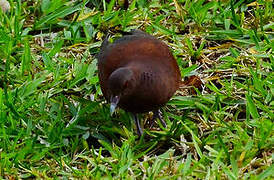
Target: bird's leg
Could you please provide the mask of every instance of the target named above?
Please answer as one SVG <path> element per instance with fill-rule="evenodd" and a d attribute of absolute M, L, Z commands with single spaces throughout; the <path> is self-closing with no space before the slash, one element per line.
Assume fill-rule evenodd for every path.
<path fill-rule="evenodd" d="M 137 133 L 139 137 L 143 134 L 143 131 L 140 125 L 139 119 L 137 115 L 138 114 L 133 113 L 132 115 L 136 125 L 137 129 Z"/>
<path fill-rule="evenodd" d="M 153 126 L 156 119 L 157 119 L 158 117 L 161 122 L 164 128 L 165 127 L 166 128 L 167 127 L 166 123 L 161 115 L 161 113 L 159 109 L 154 111 L 153 110 L 153 115 L 152 122 L 150 126 L 151 129 L 152 127 Z"/>

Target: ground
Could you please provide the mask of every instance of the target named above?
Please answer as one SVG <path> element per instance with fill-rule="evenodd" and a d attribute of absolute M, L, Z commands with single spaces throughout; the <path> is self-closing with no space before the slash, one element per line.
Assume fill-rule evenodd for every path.
<path fill-rule="evenodd" d="M 86 1 L 51 0 L 29 1 L 10 1 L 10 11 L 3 13 L 0 9 L 0 169 L 0 178 L 10 179 L 39 178 L 45 179 L 56 178 L 85 179 L 148 179 L 273 179 L 274 170 L 273 161 L 273 128 L 274 110 L 273 106 L 274 82 L 273 70 L 274 66 L 273 49 L 273 1 L 257 1 L 175 0 L 137 0 L 129 1 L 129 7 L 125 7 L 127 1 L 104 1 L 94 0 Z M 121 32 L 128 31 L 132 29 L 141 29 L 163 41 L 169 46 L 180 67 L 183 79 L 180 88 L 166 106 L 161 109 L 163 116 L 167 123 L 167 129 L 157 124 L 150 130 L 147 125 L 153 114 L 144 114 L 140 117 L 145 128 L 145 135 L 139 139 L 130 115 L 119 109 L 113 118 L 109 113 L 109 106 L 102 95 L 98 81 L 96 57 L 103 39 L 108 32 L 113 40 L 121 36 Z"/>

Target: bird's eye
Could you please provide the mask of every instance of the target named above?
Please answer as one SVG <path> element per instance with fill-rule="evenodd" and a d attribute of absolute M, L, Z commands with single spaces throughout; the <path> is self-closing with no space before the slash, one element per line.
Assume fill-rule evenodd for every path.
<path fill-rule="evenodd" d="M 127 80 L 124 84 L 123 89 L 126 89 L 128 86 L 129 82 Z"/>

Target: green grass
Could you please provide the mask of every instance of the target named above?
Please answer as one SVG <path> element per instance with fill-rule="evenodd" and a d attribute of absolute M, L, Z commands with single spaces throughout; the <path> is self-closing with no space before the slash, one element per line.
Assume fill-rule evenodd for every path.
<path fill-rule="evenodd" d="M 11 2 L 11 11 L 5 14 L 0 11 L 0 177 L 7 179 L 41 178 L 46 179 L 50 178 L 109 179 L 238 179 L 273 179 L 274 169 L 273 161 L 274 133 L 273 129 L 274 109 L 274 76 L 273 72 L 274 66 L 273 42 L 274 16 L 272 1 L 238 1 L 172 0 L 158 1 L 136 0 L 130 1 L 129 9 L 125 10 L 113 0 L 109 3 L 97 0 L 75 2 L 66 0 L 18 1 Z M 198 87 L 182 86 L 166 106 L 162 108 L 163 116 L 167 122 L 168 128 L 155 126 L 151 130 L 145 129 L 146 136 L 138 140 L 134 124 L 128 113 L 119 109 L 114 117 L 110 117 L 109 108 L 102 95 L 98 81 L 96 59 L 102 39 L 107 32 L 111 32 L 113 40 L 120 36 L 120 31 L 128 31 L 135 28 L 139 28 L 159 38 L 168 44 L 179 64 L 182 75 L 185 80 L 195 76 Z M 143 114 L 142 119 L 146 122 L 151 116 Z"/>

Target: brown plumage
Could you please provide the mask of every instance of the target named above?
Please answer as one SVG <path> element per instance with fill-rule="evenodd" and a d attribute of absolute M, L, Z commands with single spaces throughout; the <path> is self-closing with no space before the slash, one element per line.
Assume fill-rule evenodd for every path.
<path fill-rule="evenodd" d="M 154 111 L 154 118 L 159 117 L 163 124 L 165 124 L 161 117 L 160 118 L 158 109 L 166 103 L 178 88 L 181 80 L 180 72 L 177 63 L 166 44 L 152 36 L 145 33 L 139 30 L 133 30 L 127 35 L 125 35 L 112 43 L 109 43 L 107 38 L 103 41 L 100 52 L 98 55 L 98 65 L 100 85 L 104 96 L 111 104 L 111 111 L 113 112 L 117 104 L 120 107 L 125 110 L 133 113 L 139 135 L 143 134 L 136 114 L 150 111 Z"/>

